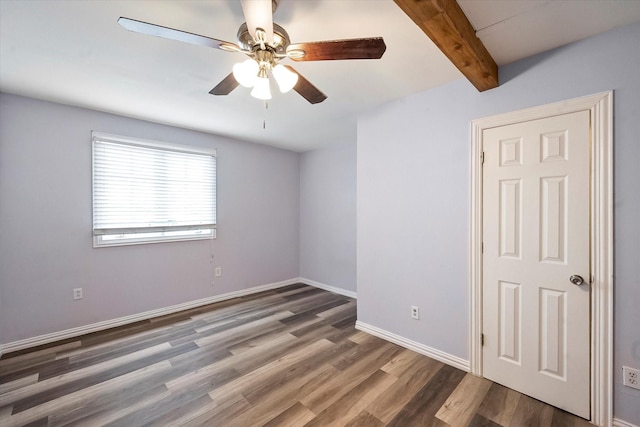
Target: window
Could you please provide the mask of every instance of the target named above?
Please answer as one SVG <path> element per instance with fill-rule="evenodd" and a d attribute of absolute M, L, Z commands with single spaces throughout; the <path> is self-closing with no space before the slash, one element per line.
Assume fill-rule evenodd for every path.
<path fill-rule="evenodd" d="M 216 227 L 216 151 L 92 132 L 93 154 L 93 225 L 94 247 L 170 241 L 214 238 Z"/>

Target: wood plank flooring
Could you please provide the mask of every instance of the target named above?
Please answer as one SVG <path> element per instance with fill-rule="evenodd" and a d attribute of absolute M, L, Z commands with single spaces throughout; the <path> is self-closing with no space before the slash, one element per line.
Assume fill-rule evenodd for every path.
<path fill-rule="evenodd" d="M 6 355 L 0 359 L 0 426 L 170 426 L 393 426 L 530 426 L 577 427 L 591 425 L 586 421 L 511 390 L 380 339 L 355 330 L 356 302 L 352 299 L 300 284 L 207 306 Z"/>

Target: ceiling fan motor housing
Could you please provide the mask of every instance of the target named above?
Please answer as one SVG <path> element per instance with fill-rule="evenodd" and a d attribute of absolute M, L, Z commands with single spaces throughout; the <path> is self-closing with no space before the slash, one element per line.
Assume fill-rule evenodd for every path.
<path fill-rule="evenodd" d="M 276 57 L 286 57 L 286 50 L 290 43 L 290 39 L 288 33 L 280 26 L 274 23 L 273 26 L 273 43 L 265 43 L 265 48 L 272 51 Z M 255 52 L 261 49 L 260 43 L 254 39 L 252 35 L 249 32 L 246 22 L 240 26 L 237 35 L 239 45 L 242 50 L 250 52 Z"/>

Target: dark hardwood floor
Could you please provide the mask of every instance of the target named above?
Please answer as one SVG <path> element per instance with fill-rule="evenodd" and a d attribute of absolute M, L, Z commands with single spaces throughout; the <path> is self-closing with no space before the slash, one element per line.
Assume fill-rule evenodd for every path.
<path fill-rule="evenodd" d="M 583 420 L 487 380 L 469 374 L 383 340 L 355 330 L 356 302 L 349 298 L 302 285 L 293 286 L 223 302 L 25 351 L 4 355 L 0 360 L 0 426 L 140 426 L 144 425 L 275 426 L 549 426 L 575 427 L 591 425 Z"/>

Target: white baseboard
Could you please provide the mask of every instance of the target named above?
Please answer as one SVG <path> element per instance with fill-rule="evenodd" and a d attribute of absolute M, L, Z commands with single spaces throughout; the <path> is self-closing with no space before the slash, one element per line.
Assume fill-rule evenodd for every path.
<path fill-rule="evenodd" d="M 352 298 L 357 299 L 357 293 L 355 292 L 336 287 L 328 285 L 308 279 L 307 278 L 299 277 L 298 282 L 302 283 L 321 289 L 326 290 L 330 292 L 346 296 Z"/>
<path fill-rule="evenodd" d="M 370 334 L 386 340 L 411 350 L 462 370 L 466 372 L 470 372 L 470 361 L 458 357 L 411 340 L 357 320 L 356 322 L 356 329 Z"/>
<path fill-rule="evenodd" d="M 8 353 L 49 343 L 79 336 L 140 321 L 165 315 L 209 304 L 279 288 L 290 285 L 303 282 L 299 278 L 295 278 L 279 282 L 268 284 L 205 298 L 145 312 L 100 322 L 34 337 L 12 342 L 0 345 L 0 356 L 4 353 Z"/>
<path fill-rule="evenodd" d="M 613 418 L 613 427 L 639 427 L 636 425 L 623 420 L 617 418 Z"/>

